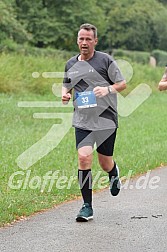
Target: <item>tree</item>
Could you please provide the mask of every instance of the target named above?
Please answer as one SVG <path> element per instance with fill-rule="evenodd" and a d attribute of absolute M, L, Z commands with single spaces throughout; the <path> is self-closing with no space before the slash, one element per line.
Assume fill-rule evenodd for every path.
<path fill-rule="evenodd" d="M 95 0 L 90 1 L 88 0 L 83 0 L 82 2 L 77 0 L 40 0 L 35 1 L 31 0 L 16 0 L 18 15 L 18 20 L 23 23 L 27 30 L 32 36 L 31 43 L 36 46 L 41 47 L 50 46 L 63 49 L 70 50 L 76 50 L 76 40 L 77 32 L 79 27 L 82 23 L 89 22 L 94 23 L 98 27 L 99 35 L 104 33 L 105 27 L 105 17 L 102 9 L 96 4 L 98 2 Z"/>
<path fill-rule="evenodd" d="M 102 1 L 94 0 L 84 0 L 82 1 L 74 0 L 1 0 L 0 5 L 0 40 L 10 39 L 20 43 L 27 41 L 33 46 L 40 47 L 51 47 L 59 49 L 75 51 L 77 50 L 76 38 L 79 27 L 83 23 L 93 23 L 98 29 L 98 35 L 99 41 L 96 49 L 102 50 L 115 48 L 119 48 L 133 50 L 139 50 L 150 51 L 153 49 L 158 48 L 162 50 L 167 50 L 167 13 L 166 4 L 167 0 L 121 0 L 123 1 L 111 0 Z"/>
<path fill-rule="evenodd" d="M 14 40 L 21 43 L 27 40 L 28 39 L 28 35 L 26 31 L 19 21 L 18 22 L 17 17 L 11 1 L 10 2 L 6 0 L 7 1 L 2 2 L 1 0 L 0 5 L 0 42 L 6 39 L 9 39 Z"/>
<path fill-rule="evenodd" d="M 112 47 L 117 48 L 121 47 L 122 48 L 132 50 L 138 50 L 149 51 L 158 46 L 158 32 L 155 28 L 154 17 L 154 13 L 160 9 L 159 4 L 154 0 L 149 0 L 146 2 L 144 0 L 140 1 L 132 1 L 127 4 L 127 1 L 123 1 L 115 3 L 114 7 L 109 14 L 110 18 L 108 20 L 108 27 L 107 34 L 108 32 L 107 40 L 108 44 Z"/>
<path fill-rule="evenodd" d="M 155 13 L 154 18 L 154 25 L 156 32 L 158 35 L 158 46 L 155 48 L 158 48 L 162 50 L 167 51 L 167 8 L 163 6 L 162 7 L 160 11 L 159 9 L 159 11 Z"/>

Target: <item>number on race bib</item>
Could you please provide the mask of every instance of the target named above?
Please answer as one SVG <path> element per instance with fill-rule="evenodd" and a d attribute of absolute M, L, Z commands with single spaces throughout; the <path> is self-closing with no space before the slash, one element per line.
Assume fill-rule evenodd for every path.
<path fill-rule="evenodd" d="M 76 93 L 76 103 L 78 108 L 88 108 L 97 106 L 96 96 L 95 95 L 93 91 L 84 91 L 86 92 L 82 92 Z"/>
<path fill-rule="evenodd" d="M 89 101 L 88 97 L 82 97 L 82 103 L 89 103 Z"/>

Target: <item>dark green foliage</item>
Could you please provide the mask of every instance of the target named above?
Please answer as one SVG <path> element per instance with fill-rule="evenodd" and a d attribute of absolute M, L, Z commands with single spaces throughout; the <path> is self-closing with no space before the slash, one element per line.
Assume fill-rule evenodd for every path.
<path fill-rule="evenodd" d="M 113 7 L 109 13 L 108 24 L 108 31 L 106 37 L 109 45 L 110 42 L 110 47 L 118 48 L 122 48 L 130 50 L 149 51 L 153 49 L 158 47 L 160 42 L 160 35 L 156 25 L 157 19 L 162 20 L 163 16 L 161 14 L 163 9 L 162 6 L 158 4 L 156 0 L 127 1 L 123 0 L 125 1 L 114 2 Z M 163 15 L 167 13 L 167 9 Z"/>
<path fill-rule="evenodd" d="M 8 39 L 13 40 L 19 43 L 22 43 L 29 40 L 27 32 L 22 25 L 17 19 L 16 16 L 15 9 L 12 4 L 11 1 L 7 1 L 0 1 L 0 43 L 1 45 L 2 41 Z"/>
<path fill-rule="evenodd" d="M 111 0 L 102 1 L 94 0 L 90 1 L 86 0 L 81 1 L 75 0 L 10 0 L 0 0 L 0 45 L 4 44 L 6 40 L 12 40 L 20 44 L 27 43 L 33 46 L 41 48 L 51 47 L 53 48 L 73 51 L 77 51 L 76 39 L 79 26 L 83 23 L 92 23 L 96 25 L 98 29 L 98 35 L 99 41 L 97 47 L 98 50 L 111 50 L 119 48 L 129 50 L 146 51 L 151 52 L 154 48 L 167 51 L 167 10 L 166 5 L 167 1 L 153 0 L 121 0 L 123 1 Z"/>
<path fill-rule="evenodd" d="M 49 0 L 42 1 L 40 0 L 35 1 L 31 0 L 24 0 L 22 1 L 18 0 L 16 1 L 18 13 L 18 19 L 25 24 L 27 30 L 32 36 L 31 43 L 38 47 L 42 47 L 51 46 L 57 48 L 69 50 L 75 50 L 76 46 L 76 38 L 78 29 L 81 23 L 86 22 L 90 22 L 95 23 L 102 32 L 105 22 L 105 18 L 103 12 L 100 8 L 96 6 L 96 1 L 94 0 L 90 2 L 89 0 L 85 0 L 83 2 L 76 0 L 69 1 L 65 0 L 60 1 L 58 0 L 53 1 Z M 26 15 L 23 14 L 26 12 Z"/>

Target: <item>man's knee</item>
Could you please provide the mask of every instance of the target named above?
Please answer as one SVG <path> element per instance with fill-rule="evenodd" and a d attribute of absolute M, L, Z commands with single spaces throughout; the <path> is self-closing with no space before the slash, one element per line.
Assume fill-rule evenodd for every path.
<path fill-rule="evenodd" d="M 111 170 L 111 169 L 114 165 L 114 160 L 113 162 L 112 156 L 105 156 L 100 154 L 98 155 L 99 161 L 99 163 L 102 169 L 107 172 L 110 170 Z"/>
<path fill-rule="evenodd" d="M 79 163 L 82 168 L 90 168 L 92 161 L 92 156 L 90 155 L 80 155 L 79 153 L 78 157 Z"/>

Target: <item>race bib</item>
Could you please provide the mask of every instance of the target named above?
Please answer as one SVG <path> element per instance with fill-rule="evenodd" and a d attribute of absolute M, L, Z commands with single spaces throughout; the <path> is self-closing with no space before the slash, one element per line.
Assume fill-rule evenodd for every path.
<path fill-rule="evenodd" d="M 88 108 L 97 106 L 96 97 L 93 91 L 86 91 L 84 92 L 77 92 L 76 95 L 76 103 L 78 108 Z"/>

